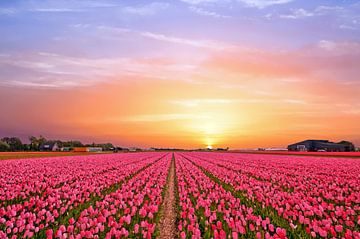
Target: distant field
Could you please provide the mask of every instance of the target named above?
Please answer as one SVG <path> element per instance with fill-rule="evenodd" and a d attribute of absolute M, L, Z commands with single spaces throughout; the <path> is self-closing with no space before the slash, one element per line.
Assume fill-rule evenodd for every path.
<path fill-rule="evenodd" d="M 137 153 L 102 154 L 80 157 L 59 157 L 0 161 L 0 238 L 156 238 L 203 239 L 251 238 L 292 239 L 333 238 L 360 239 L 360 160 L 353 158 L 287 156 L 265 154 L 201 152 L 141 152 Z M 44 155 L 55 155 L 55 153 L 41 154 Z"/>
<path fill-rule="evenodd" d="M 63 156 L 67 156 L 86 155 L 93 154 L 95 153 L 83 152 L 0 152 L 0 160 L 13 159 L 32 158 L 50 157 Z"/>
<path fill-rule="evenodd" d="M 239 150 L 241 151 L 233 151 L 231 152 L 244 153 L 263 154 L 267 154 L 284 155 L 288 155 L 307 156 L 312 156 L 331 157 L 360 157 L 360 152 L 306 152 L 286 151 L 249 151 L 243 151 Z"/>

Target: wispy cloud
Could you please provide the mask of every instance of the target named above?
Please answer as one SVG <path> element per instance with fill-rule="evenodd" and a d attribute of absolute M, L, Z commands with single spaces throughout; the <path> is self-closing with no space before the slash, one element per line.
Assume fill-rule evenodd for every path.
<path fill-rule="evenodd" d="M 317 44 L 316 46 L 318 51 L 320 50 L 321 51 L 317 53 L 328 57 L 333 56 L 351 56 L 356 58 L 360 56 L 360 42 L 355 41 L 353 42 L 351 41 L 347 42 L 341 42 L 329 40 L 320 40 Z M 315 52 L 311 53 L 315 55 Z"/>
<path fill-rule="evenodd" d="M 229 104 L 233 102 L 233 100 L 229 99 L 188 99 L 186 100 L 175 100 L 169 101 L 173 104 L 179 105 L 185 107 L 195 107 L 205 105 L 220 105 Z"/>
<path fill-rule="evenodd" d="M 326 40 L 321 40 L 321 42 L 320 40 L 318 44 L 319 48 L 320 48 L 330 51 L 335 49 L 337 45 L 335 42 Z"/>
<path fill-rule="evenodd" d="M 57 13 L 74 12 L 81 12 L 85 11 L 85 9 L 81 9 L 67 8 L 33 8 L 35 9 L 31 9 L 28 11 L 37 12 L 42 12 Z"/>
<path fill-rule="evenodd" d="M 218 3 L 222 1 L 220 0 L 180 0 L 180 1 L 193 5 L 203 4 L 214 3 Z M 221 0 L 226 2 L 228 0 Z"/>
<path fill-rule="evenodd" d="M 193 107 L 215 106 L 217 107 L 221 105 L 240 104 L 249 104 L 270 103 L 289 104 L 304 105 L 309 103 L 304 100 L 298 99 L 285 98 L 277 97 L 273 94 L 260 94 L 263 96 L 267 96 L 262 98 L 240 99 L 239 98 L 235 99 L 234 98 L 230 99 L 193 99 L 179 100 L 175 100 L 169 101 L 173 104 L 179 105 L 180 106 L 192 108 Z"/>
<path fill-rule="evenodd" d="M 247 6 L 252 7 L 260 8 L 260 9 L 268 7 L 275 5 L 277 5 L 286 4 L 291 2 L 294 0 L 236 0 L 238 1 L 246 4 Z"/>
<path fill-rule="evenodd" d="M 205 48 L 215 50 L 224 50 L 224 49 L 233 47 L 232 45 L 226 44 L 219 42 L 207 40 L 194 39 L 177 37 L 153 32 L 145 31 L 131 30 L 133 29 L 115 27 L 105 26 L 99 26 L 98 29 L 105 30 L 109 32 L 109 33 L 128 34 L 136 34 L 145 38 L 151 39 L 159 41 L 171 43 L 184 45 L 199 48 Z"/>
<path fill-rule="evenodd" d="M 68 56 L 44 52 L 39 52 L 34 54 L 0 57 L 0 63 L 14 68 L 10 75 L 0 74 L 0 84 L 9 86 L 36 87 L 34 86 L 45 87 L 52 87 L 89 86 L 103 82 L 111 81 L 113 82 L 120 81 L 125 78 L 129 80 L 131 78 L 166 80 L 183 80 L 187 81 L 196 67 L 190 62 L 180 62 L 175 60 L 164 63 L 149 59 L 145 61 L 137 59 L 116 57 L 117 58 L 88 58 Z M 21 81 L 18 80 L 20 72 L 25 72 L 21 77 Z"/>
<path fill-rule="evenodd" d="M 230 16 L 224 15 L 218 13 L 213 11 L 209 11 L 199 7 L 191 6 L 188 8 L 193 12 L 199 15 L 212 17 L 217 18 L 230 18 Z"/>
<path fill-rule="evenodd" d="M 10 16 L 16 14 L 16 10 L 12 8 L 0 8 L 0 15 L 5 15 Z"/>
<path fill-rule="evenodd" d="M 341 29 L 350 30 L 357 30 L 358 28 L 354 26 L 343 24 L 339 25 L 340 30 Z"/>
<path fill-rule="evenodd" d="M 286 103 L 291 104 L 295 104 L 304 105 L 308 103 L 304 100 L 292 99 L 284 99 L 283 102 Z"/>
<path fill-rule="evenodd" d="M 159 2 L 152 2 L 152 3 L 144 5 L 136 6 L 128 6 L 121 8 L 122 12 L 132 14 L 144 16 L 153 15 L 157 14 L 160 11 L 162 11 L 168 8 L 170 5 L 169 3 Z"/>
<path fill-rule="evenodd" d="M 111 121 L 117 121 L 136 122 L 156 122 L 173 121 L 184 120 L 203 119 L 207 119 L 208 117 L 202 115 L 192 114 L 149 114 L 147 115 L 135 115 L 127 117 L 124 117 L 120 119 L 111 119 Z"/>
<path fill-rule="evenodd" d="M 314 11 L 317 15 L 322 15 L 335 12 L 340 12 L 344 11 L 344 7 L 338 6 L 334 6 L 320 5 L 322 6 L 317 6 Z"/>
<path fill-rule="evenodd" d="M 276 14 L 272 13 L 268 13 L 265 17 L 270 19 L 272 17 L 276 17 L 288 19 L 301 19 L 311 17 L 330 15 L 332 15 L 344 18 L 343 20 L 346 18 L 352 18 L 349 9 L 345 9 L 344 7 L 338 6 L 333 6 L 321 5 L 311 9 L 309 9 L 299 8 L 287 10 L 287 12 L 285 13 L 280 13 Z"/>
<path fill-rule="evenodd" d="M 225 46 L 221 45 L 221 44 L 205 40 L 196 40 L 184 38 L 175 37 L 151 32 L 140 32 L 141 36 L 160 41 L 179 44 L 186 45 L 194 47 L 207 48 L 215 50 L 223 50 Z"/>
<path fill-rule="evenodd" d="M 248 7 L 253 7 L 261 9 L 275 5 L 285 4 L 293 1 L 295 0 L 180 0 L 183 2 L 193 5 L 198 5 L 213 4 L 211 5 L 218 4 L 223 4 L 236 3 L 236 2 L 245 4 Z"/>
<path fill-rule="evenodd" d="M 80 85 L 73 81 L 65 81 L 61 80 L 54 82 L 47 82 L 49 83 L 43 82 L 39 82 L 33 81 L 35 82 L 23 81 L 18 81 L 14 80 L 16 81 L 5 81 L 1 83 L 0 84 L 9 86 L 13 86 L 31 88 L 41 89 L 44 88 L 51 88 L 55 89 L 71 87 L 78 86 Z"/>
<path fill-rule="evenodd" d="M 293 9 L 290 14 L 286 15 L 280 15 L 280 18 L 297 19 L 301 18 L 310 17 L 314 16 L 314 13 L 308 11 L 302 8 L 298 9 Z"/>
<path fill-rule="evenodd" d="M 34 12 L 64 13 L 69 12 L 83 12 L 100 10 L 104 8 L 109 9 L 113 9 L 119 11 L 123 14 L 130 14 L 142 16 L 154 15 L 163 10 L 167 9 L 170 5 L 169 3 L 161 2 L 153 2 L 146 4 L 128 5 L 126 6 L 118 4 L 105 3 L 90 1 L 83 1 L 75 2 L 72 4 L 66 4 L 59 2 L 46 2 L 46 1 L 41 4 L 39 4 L 36 8 L 32 8 L 28 5 L 23 6 L 24 10 Z"/>

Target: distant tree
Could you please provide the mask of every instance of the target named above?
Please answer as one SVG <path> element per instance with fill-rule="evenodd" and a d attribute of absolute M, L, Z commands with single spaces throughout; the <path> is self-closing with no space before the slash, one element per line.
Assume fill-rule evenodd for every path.
<path fill-rule="evenodd" d="M 23 145 L 20 139 L 16 137 L 5 137 L 0 140 L 8 144 L 10 148 L 9 150 L 12 151 L 22 151 L 23 149 Z"/>
<path fill-rule="evenodd" d="M 37 138 L 34 136 L 29 136 L 29 138 L 28 138 L 30 142 L 29 146 L 30 150 L 35 150 L 35 149 L 37 145 Z"/>
<path fill-rule="evenodd" d="M 47 139 L 41 135 L 40 135 L 38 139 L 39 145 L 40 146 L 48 141 L 47 140 Z"/>
<path fill-rule="evenodd" d="M 23 151 L 30 151 L 31 149 L 30 144 L 23 144 Z"/>
<path fill-rule="evenodd" d="M 79 141 L 62 141 L 64 142 L 59 141 L 61 142 L 61 146 L 58 147 L 83 147 L 83 144 Z"/>
<path fill-rule="evenodd" d="M 114 147 L 112 143 L 108 143 L 101 145 L 101 146 L 104 152 L 105 151 L 109 151 L 114 149 Z"/>
<path fill-rule="evenodd" d="M 71 147 L 71 146 L 70 142 L 66 141 L 63 141 L 62 143 L 62 147 Z"/>
<path fill-rule="evenodd" d="M 29 137 L 30 145 L 30 150 L 34 151 L 38 151 L 40 150 L 40 146 L 46 142 L 47 142 L 46 138 L 41 135 L 40 134 L 39 138 L 35 137 L 36 136 L 31 136 Z"/>
<path fill-rule="evenodd" d="M 55 140 L 55 142 L 59 148 L 65 147 L 63 145 L 63 142 L 60 140 Z"/>
<path fill-rule="evenodd" d="M 1 140 L 0 141 L 0 151 L 2 152 L 6 151 L 10 151 L 10 146 L 5 142 Z"/>
<path fill-rule="evenodd" d="M 69 147 L 82 147 L 85 146 L 81 143 L 83 142 L 78 141 L 69 141 L 71 142 L 71 146 Z"/>

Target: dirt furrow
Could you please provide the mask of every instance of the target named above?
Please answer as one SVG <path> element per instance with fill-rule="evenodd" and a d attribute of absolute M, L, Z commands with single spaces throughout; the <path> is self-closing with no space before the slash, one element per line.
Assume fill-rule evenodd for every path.
<path fill-rule="evenodd" d="M 161 218 L 159 224 L 160 235 L 159 238 L 162 239 L 172 239 L 177 237 L 176 228 L 176 216 L 177 218 L 176 209 L 175 186 L 175 161 L 173 157 L 171 164 L 169 174 L 164 200 L 163 202 Z"/>

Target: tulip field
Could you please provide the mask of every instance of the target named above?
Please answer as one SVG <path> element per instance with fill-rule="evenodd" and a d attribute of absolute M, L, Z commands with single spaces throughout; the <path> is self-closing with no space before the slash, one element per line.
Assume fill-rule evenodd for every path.
<path fill-rule="evenodd" d="M 352 158 L 333 158 L 327 157 L 201 152 L 143 152 L 56 157 L 32 158 L 0 161 L 0 238 L 177 238 L 212 238 L 216 239 L 239 238 L 360 238 L 360 159 Z M 169 192 L 175 196 L 170 200 L 173 212 L 176 218 L 173 225 L 162 225 L 162 218 L 170 214 L 164 212 L 164 204 L 169 202 Z M 165 235 L 166 226 L 173 227 L 175 234 L 171 237 Z"/>

